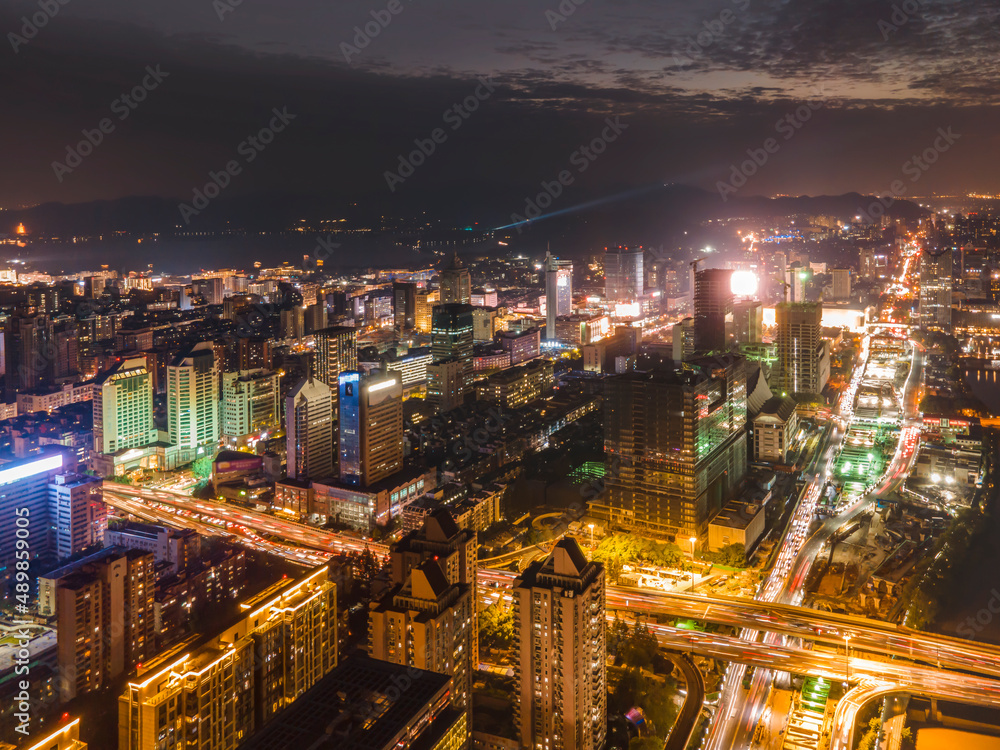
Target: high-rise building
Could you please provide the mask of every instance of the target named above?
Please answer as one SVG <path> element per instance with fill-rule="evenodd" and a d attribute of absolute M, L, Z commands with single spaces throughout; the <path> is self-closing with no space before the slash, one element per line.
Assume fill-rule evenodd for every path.
<path fill-rule="evenodd" d="M 644 254 L 642 248 L 607 248 L 604 255 L 605 296 L 607 303 L 628 303 L 637 302 L 644 293 L 644 272 L 643 268 Z"/>
<path fill-rule="evenodd" d="M 99 552 L 39 577 L 39 598 L 54 601 L 57 626 L 57 658 L 62 679 L 59 686 L 61 700 L 66 701 L 86 693 L 106 687 L 116 678 L 133 668 L 155 652 L 154 623 L 155 566 L 153 553 L 110 546 Z"/>
<path fill-rule="evenodd" d="M 850 268 L 835 268 L 831 270 L 832 278 L 832 299 L 839 300 L 846 300 L 851 298 L 852 290 L 852 272 Z"/>
<path fill-rule="evenodd" d="M 57 364 L 54 360 L 56 350 L 54 341 L 55 327 L 51 318 L 44 314 L 28 315 L 18 314 L 7 318 L 4 331 L 5 382 L 6 402 L 14 402 L 18 393 L 31 391 L 53 383 L 52 373 Z"/>
<path fill-rule="evenodd" d="M 12 461 L 0 467 L 0 578 L 5 578 L 13 574 L 18 538 L 24 538 L 26 530 L 30 543 L 27 550 L 30 560 L 45 556 L 50 550 L 50 503 L 49 486 L 57 476 L 74 469 L 68 454 L 54 450 L 29 458 Z"/>
<path fill-rule="evenodd" d="M 415 323 L 416 329 L 422 333 L 431 333 L 433 322 L 433 309 L 440 301 L 440 294 L 438 290 L 426 290 L 416 292 L 415 311 Z"/>
<path fill-rule="evenodd" d="M 820 394 L 829 378 L 829 358 L 826 345 L 821 336 L 822 303 L 781 303 L 776 307 L 777 343 L 777 364 L 774 378 L 777 394 L 790 396 L 794 393 Z"/>
<path fill-rule="evenodd" d="M 691 358 L 694 354 L 695 346 L 694 318 L 686 318 L 672 326 L 672 354 L 674 362 L 681 362 Z"/>
<path fill-rule="evenodd" d="M 474 362 L 474 314 L 475 308 L 468 304 L 444 304 L 435 307 L 433 313 L 433 322 L 431 338 L 431 349 L 434 363 L 455 359 L 462 363 L 462 395 L 471 391 Z"/>
<path fill-rule="evenodd" d="M 340 375 L 344 372 L 358 370 L 357 347 L 357 329 L 347 326 L 335 326 L 316 332 L 314 336 L 315 342 L 315 377 L 330 388 L 333 394 L 334 419 L 337 413 L 337 393 Z"/>
<path fill-rule="evenodd" d="M 427 365 L 427 391 L 426 400 L 429 407 L 436 413 L 447 412 L 462 406 L 465 400 L 465 389 L 466 375 L 464 362 L 457 359 L 447 359 Z"/>
<path fill-rule="evenodd" d="M 440 278 L 440 301 L 442 305 L 453 304 L 471 304 L 472 285 L 470 272 L 455 253 L 449 266 L 441 271 Z"/>
<path fill-rule="evenodd" d="M 515 580 L 512 588 L 515 635 L 515 678 L 519 698 L 514 704 L 515 732 L 523 748 L 562 750 L 600 750 L 604 747 L 607 725 L 605 574 L 601 563 L 588 562 L 576 539 L 563 538 L 544 561 L 532 563 Z"/>
<path fill-rule="evenodd" d="M 326 478 L 335 474 L 334 417 L 334 392 L 324 383 L 317 378 L 310 376 L 299 383 L 287 396 L 285 408 L 286 432 L 287 476 L 302 480 Z"/>
<path fill-rule="evenodd" d="M 733 320 L 734 340 L 737 345 L 755 344 L 763 341 L 763 304 L 757 300 L 742 300 L 735 303 L 733 307 Z"/>
<path fill-rule="evenodd" d="M 413 282 L 393 282 L 393 303 L 395 326 L 404 332 L 414 329 L 416 325 L 416 313 L 417 285 Z"/>
<path fill-rule="evenodd" d="M 176 358 L 166 367 L 167 381 L 167 396 L 169 441 L 179 447 L 181 462 L 187 462 L 205 454 L 213 454 L 219 440 L 219 381 L 213 345 L 209 342 L 201 342 Z"/>
<path fill-rule="evenodd" d="M 546 282 L 546 339 L 551 340 L 557 339 L 556 321 L 559 316 L 572 315 L 572 278 L 573 268 L 571 262 L 558 260 L 547 251 L 545 260 Z"/>
<path fill-rule="evenodd" d="M 952 254 L 949 248 L 935 248 L 926 248 L 921 257 L 920 270 L 919 314 L 921 327 L 930 330 L 950 331 L 952 318 Z"/>
<path fill-rule="evenodd" d="M 785 270 L 786 292 L 785 301 L 798 303 L 805 302 L 805 292 L 811 273 L 808 267 L 803 267 L 800 262 L 795 261 Z"/>
<path fill-rule="evenodd" d="M 102 542 L 107 524 L 107 512 L 100 492 L 101 480 L 97 477 L 81 474 L 67 473 L 56 475 L 48 486 L 48 500 L 49 521 L 52 531 L 52 550 L 58 559 L 63 559 L 79 553 L 88 547 Z"/>
<path fill-rule="evenodd" d="M 179 652 L 174 648 L 142 666 L 119 698 L 119 750 L 155 750 L 186 748 L 233 750 L 337 666 L 337 623 L 336 586 L 328 577 L 328 568 L 324 565 L 296 581 L 283 580 L 241 605 L 242 619 L 194 649 Z"/>
<path fill-rule="evenodd" d="M 145 447 L 156 441 L 158 434 L 154 420 L 152 374 L 148 371 L 144 357 L 119 361 L 112 369 L 99 377 L 95 385 L 93 409 L 94 450 L 99 453 L 110 454 L 129 449 Z"/>
<path fill-rule="evenodd" d="M 690 359 L 681 365 L 670 361 L 656 361 L 651 357 L 642 357 L 635 371 L 607 380 L 604 403 L 605 446 L 609 468 L 605 493 L 590 502 L 591 513 L 617 526 L 647 530 L 685 540 L 706 535 L 708 521 L 734 492 L 745 474 L 747 461 L 745 360 L 741 357 L 731 354 Z"/>
<path fill-rule="evenodd" d="M 249 371 L 225 373 L 222 377 L 221 428 L 222 437 L 230 447 L 244 447 L 252 440 L 261 439 L 278 431 L 281 423 L 280 379 L 279 373 L 258 369 Z"/>
<path fill-rule="evenodd" d="M 454 703 L 465 710 L 471 707 L 472 676 L 478 665 L 478 637 L 476 587 L 477 532 L 459 527 L 447 509 L 440 509 L 430 514 L 420 530 L 409 533 L 391 548 L 390 555 L 393 587 L 371 612 L 369 619 L 369 654 L 375 658 L 445 673 L 453 676 Z"/>
<path fill-rule="evenodd" d="M 726 328 L 726 322 L 733 314 L 732 270 L 715 268 L 699 270 L 695 274 L 694 301 L 694 326 L 696 351 L 705 353 L 725 351 L 728 347 Z"/>
<path fill-rule="evenodd" d="M 402 378 L 398 372 L 376 371 L 366 377 L 357 372 L 345 372 L 340 375 L 339 461 L 340 479 L 343 483 L 368 487 L 398 472 L 403 465 L 403 435 Z"/>

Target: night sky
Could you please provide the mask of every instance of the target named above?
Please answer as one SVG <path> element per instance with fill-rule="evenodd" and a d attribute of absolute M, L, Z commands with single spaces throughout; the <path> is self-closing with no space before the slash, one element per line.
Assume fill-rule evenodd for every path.
<path fill-rule="evenodd" d="M 526 194 L 570 165 L 573 151 L 600 135 L 609 116 L 628 126 L 574 186 L 601 193 L 667 181 L 712 188 L 766 139 L 775 136 L 780 147 L 745 185 L 746 194 L 826 194 L 886 191 L 912 155 L 932 146 L 941 127 L 961 136 L 908 190 L 908 195 L 998 190 L 999 3 L 829 0 L 722 0 L 716 3 L 675 0 L 539 0 L 400 0 L 389 24 L 346 61 L 344 43 L 354 46 L 355 30 L 390 5 L 389 0 L 69 0 L 30 40 L 17 42 L 22 15 L 40 13 L 38 2 L 3 2 L 0 76 L 6 109 L 0 123 L 3 163 L 0 206 L 11 208 L 48 201 L 74 202 L 142 195 L 184 198 L 234 158 L 242 167 L 226 189 L 230 195 L 273 192 L 405 202 L 490 201 L 493 196 Z M 445 136 L 411 178 L 389 191 L 385 173 L 437 127 Z M 99 146 L 59 181 L 52 164 L 106 117 L 113 127 Z M 296 116 L 249 164 L 239 150 L 244 139 L 268 124 L 276 107 Z M 489 76 L 493 90 L 457 128 L 443 113 L 483 88 L 479 76 Z M 167 73 L 129 113 L 116 98 L 148 79 L 147 67 Z M 775 124 L 808 101 L 810 117 L 786 140 Z"/>

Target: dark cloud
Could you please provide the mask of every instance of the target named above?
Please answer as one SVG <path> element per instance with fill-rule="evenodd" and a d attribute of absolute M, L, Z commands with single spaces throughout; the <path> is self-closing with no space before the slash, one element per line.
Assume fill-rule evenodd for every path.
<path fill-rule="evenodd" d="M 349 0 L 246 0 L 221 21 L 209 0 L 175 0 L 169 4 L 109 0 L 92 4 L 72 2 L 18 52 L 3 47 L 0 80 L 9 109 L 0 122 L 5 178 L 0 184 L 0 206 L 149 194 L 183 198 L 236 155 L 240 142 L 266 124 L 273 107 L 287 107 L 297 118 L 227 189 L 233 195 L 268 191 L 378 202 L 387 206 L 508 215 L 527 193 L 565 167 L 574 150 L 600 134 L 604 117 L 620 115 L 630 128 L 573 187 L 582 195 L 669 179 L 710 188 L 805 100 L 824 104 L 745 187 L 754 193 L 829 193 L 886 189 L 910 155 L 932 142 L 937 127 L 954 126 L 963 139 L 919 182 L 914 191 L 994 190 L 997 81 L 996 3 L 844 0 L 588 0 L 553 30 L 544 12 L 559 6 L 545 0 L 423 0 L 412 3 L 347 64 L 341 49 L 384 3 Z M 57 181 L 51 164 L 110 112 L 111 101 L 143 80 L 145 66 L 160 64 L 170 75 L 74 172 Z M 497 89 L 395 194 L 387 189 L 384 174 L 443 122 L 445 111 L 475 92 L 479 75 L 492 75 Z M 0 31 L 17 31 L 34 2 L 0 10 Z M 918 10 L 902 19 L 893 8 L 913 5 Z"/>

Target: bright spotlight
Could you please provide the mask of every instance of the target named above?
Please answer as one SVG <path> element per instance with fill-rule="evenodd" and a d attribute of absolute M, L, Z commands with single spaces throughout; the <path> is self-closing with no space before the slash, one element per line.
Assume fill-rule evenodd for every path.
<path fill-rule="evenodd" d="M 752 296 L 757 292 L 758 286 L 758 278 L 752 271 L 738 270 L 733 272 L 731 279 L 731 290 L 734 295 L 739 296 Z"/>

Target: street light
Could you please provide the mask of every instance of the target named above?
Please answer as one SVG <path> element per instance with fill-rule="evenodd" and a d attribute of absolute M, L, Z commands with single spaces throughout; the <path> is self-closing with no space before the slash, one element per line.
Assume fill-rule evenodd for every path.
<path fill-rule="evenodd" d="M 691 545 L 692 563 L 695 559 L 695 546 L 697 542 L 697 537 L 690 537 L 689 541 Z M 691 591 L 694 592 L 696 585 L 696 572 L 692 565 L 692 578 Z"/>
<path fill-rule="evenodd" d="M 844 634 L 845 646 L 845 655 L 846 677 L 846 681 L 849 685 L 850 679 L 850 663 L 849 650 L 850 642 L 852 638 L 852 634 Z"/>

